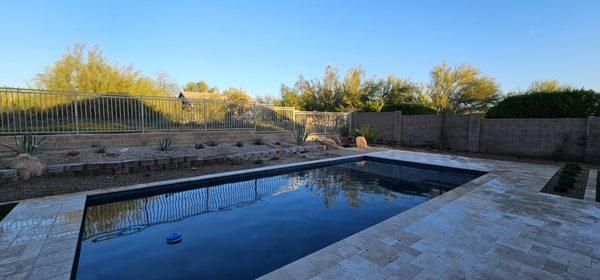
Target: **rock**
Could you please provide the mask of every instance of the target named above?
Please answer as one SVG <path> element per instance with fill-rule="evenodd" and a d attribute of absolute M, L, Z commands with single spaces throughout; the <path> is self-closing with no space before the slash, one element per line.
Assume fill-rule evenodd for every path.
<path fill-rule="evenodd" d="M 16 169 L 17 174 L 20 179 L 24 180 L 28 179 L 32 177 L 39 176 L 43 175 L 47 167 L 36 157 L 28 154 L 18 154 L 15 158 L 11 164 L 11 168 Z"/>
<path fill-rule="evenodd" d="M 122 148 L 124 149 L 120 149 L 119 152 L 121 153 L 125 153 L 129 151 L 129 148 Z"/>
<path fill-rule="evenodd" d="M 338 149 L 342 148 L 333 140 L 328 138 L 320 140 L 318 140 L 316 141 L 323 145 L 327 147 L 328 150 L 333 149 Z"/>
<path fill-rule="evenodd" d="M 357 148 L 362 149 L 368 148 L 368 145 L 366 139 L 362 136 L 357 136 L 355 140 L 356 146 Z"/>
<path fill-rule="evenodd" d="M 77 149 L 71 149 L 66 152 L 66 155 L 71 156 L 69 157 L 74 157 L 80 154 L 81 151 Z"/>
<path fill-rule="evenodd" d="M 342 145 L 342 141 L 340 137 L 338 136 L 332 135 L 334 136 L 327 136 L 327 139 L 330 139 L 336 143 L 336 145 L 340 146 Z"/>

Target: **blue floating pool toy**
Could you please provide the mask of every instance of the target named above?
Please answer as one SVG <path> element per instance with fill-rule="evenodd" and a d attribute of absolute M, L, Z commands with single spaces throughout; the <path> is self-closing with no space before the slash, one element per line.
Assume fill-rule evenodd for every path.
<path fill-rule="evenodd" d="M 172 232 L 174 233 L 170 233 L 166 238 L 168 244 L 172 244 L 180 242 L 182 239 L 182 234 L 178 232 Z"/>

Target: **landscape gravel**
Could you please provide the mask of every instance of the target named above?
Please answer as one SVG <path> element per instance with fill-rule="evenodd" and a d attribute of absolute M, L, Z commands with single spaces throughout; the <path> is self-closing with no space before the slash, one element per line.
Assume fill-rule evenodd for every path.
<path fill-rule="evenodd" d="M 105 153 L 98 153 L 97 148 L 81 149 L 77 155 L 73 156 L 69 155 L 72 150 L 59 150 L 41 151 L 35 154 L 43 164 L 49 165 L 79 163 L 86 163 L 105 162 L 138 159 L 149 159 L 169 157 L 194 156 L 208 157 L 217 156 L 225 156 L 235 154 L 256 152 L 281 148 L 298 146 L 290 143 L 282 143 L 278 145 L 267 143 L 263 145 L 255 145 L 246 141 L 242 147 L 238 147 L 234 145 L 236 143 L 221 143 L 217 146 L 210 146 L 206 145 L 201 149 L 197 149 L 192 145 L 177 145 L 166 151 L 161 151 L 155 146 L 125 147 L 111 147 L 107 148 Z M 14 153 L 4 153 L 0 155 L 0 168 L 7 168 L 15 155 Z M 307 142 L 306 145 L 314 145 Z"/>

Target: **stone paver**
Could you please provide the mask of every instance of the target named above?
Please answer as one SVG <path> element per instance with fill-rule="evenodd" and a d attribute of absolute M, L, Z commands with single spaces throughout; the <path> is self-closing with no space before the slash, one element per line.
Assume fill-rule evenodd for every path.
<path fill-rule="evenodd" d="M 368 154 L 369 156 L 484 171 L 488 173 L 453 190 L 265 275 L 261 279 L 461 279 L 597 279 L 600 274 L 600 203 L 561 197 L 538 192 L 557 170 L 557 166 L 542 165 L 399 151 L 385 151 Z M 99 195 L 114 191 L 135 190 L 160 186 L 165 181 L 124 187 L 22 201 L 0 224 L 0 279 L 68 279 L 72 268 L 86 199 L 90 195 Z M 306 163 L 298 163 L 277 167 L 267 167 L 167 181 L 171 183 L 238 175 L 243 173 L 298 166 Z M 327 162 L 333 159 L 327 159 L 316 162 Z"/>

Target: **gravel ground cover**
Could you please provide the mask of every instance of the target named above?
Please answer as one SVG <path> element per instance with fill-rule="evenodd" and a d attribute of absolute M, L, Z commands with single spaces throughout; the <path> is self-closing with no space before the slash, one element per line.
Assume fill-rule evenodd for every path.
<path fill-rule="evenodd" d="M 0 185 L 0 203 L 38 197 L 56 195 L 98 189 L 108 188 L 164 180 L 197 176 L 216 173 L 274 165 L 306 161 L 368 152 L 371 150 L 340 149 L 326 152 L 312 152 L 282 157 L 275 157 L 269 160 L 265 160 L 263 164 L 255 164 L 254 161 L 246 161 L 235 163 L 223 163 L 194 167 L 182 167 L 175 169 L 170 169 L 159 171 L 151 171 L 118 175 L 99 175 L 77 176 L 66 175 L 56 176 L 45 176 L 33 178 L 25 181 L 14 182 L 10 182 Z"/>
<path fill-rule="evenodd" d="M 220 143 L 216 146 L 209 146 L 204 143 L 204 148 L 198 149 L 192 145 L 175 145 L 166 151 L 159 150 L 157 146 L 123 147 L 108 147 L 104 153 L 99 153 L 97 148 L 81 149 L 77 155 L 69 155 L 69 150 L 63 150 L 41 151 L 35 154 L 44 164 L 48 165 L 78 163 L 108 162 L 113 161 L 139 159 L 147 159 L 168 157 L 195 156 L 209 157 L 214 156 L 223 156 L 235 154 L 254 152 L 297 146 L 290 143 L 278 143 L 278 145 L 271 143 L 266 143 L 263 145 L 255 145 L 250 142 L 245 142 L 242 147 L 235 146 L 235 143 Z M 15 155 L 14 153 L 4 153 L 0 155 L 0 168 L 7 168 Z M 304 145 L 314 145 L 314 142 L 308 142 Z"/>

